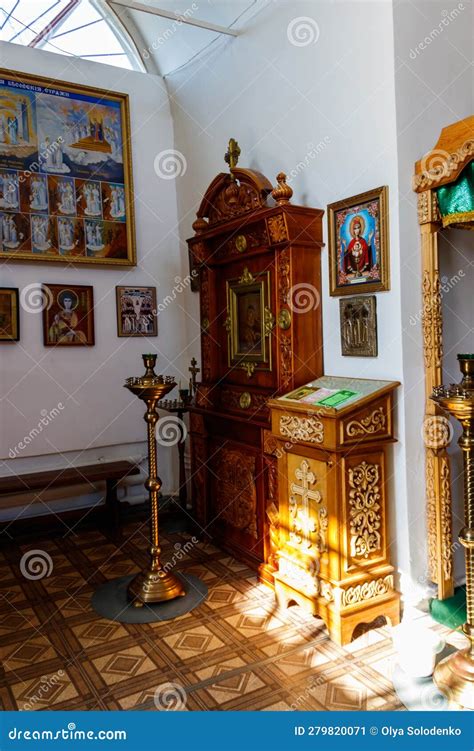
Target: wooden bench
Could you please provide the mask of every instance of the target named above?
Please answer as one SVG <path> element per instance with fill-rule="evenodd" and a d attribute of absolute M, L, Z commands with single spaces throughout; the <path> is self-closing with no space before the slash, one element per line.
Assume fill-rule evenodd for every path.
<path fill-rule="evenodd" d="M 90 485 L 91 492 L 95 492 L 95 483 L 104 482 L 106 486 L 105 509 L 110 520 L 114 534 L 118 536 L 120 528 L 120 505 L 117 494 L 117 487 L 120 481 L 129 476 L 138 474 L 140 471 L 136 464 L 123 460 L 111 462 L 94 464 L 82 466 L 62 468 L 18 475 L 11 475 L 0 477 L 0 508 L 9 508 L 8 497 L 12 495 L 27 492 L 38 493 L 38 497 L 32 502 L 41 502 L 40 493 L 53 488 L 66 488 L 85 483 Z"/>

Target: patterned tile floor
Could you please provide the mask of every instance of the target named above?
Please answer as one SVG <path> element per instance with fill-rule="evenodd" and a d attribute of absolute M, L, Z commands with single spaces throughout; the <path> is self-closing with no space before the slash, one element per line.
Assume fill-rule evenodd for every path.
<path fill-rule="evenodd" d="M 272 591 L 258 583 L 253 572 L 210 544 L 192 544 L 186 533 L 165 534 L 162 538 L 164 560 L 180 556 L 177 570 L 189 571 L 204 580 L 210 589 L 208 599 L 190 613 L 172 621 L 140 625 L 120 624 L 102 619 L 91 610 L 90 602 L 93 592 L 103 582 L 138 570 L 146 561 L 146 525 L 136 522 L 126 525 L 123 544 L 116 546 L 100 532 L 84 532 L 64 538 L 36 540 L 34 544 L 10 544 L 0 555 L 0 709 L 156 709 L 156 704 L 175 706 L 188 710 L 404 710 L 396 696 L 390 678 L 394 649 L 386 626 L 364 634 L 344 649 L 330 642 L 323 622 L 309 616 L 295 606 L 283 613 L 276 610 Z M 36 548 L 49 555 L 53 568 L 41 578 L 24 577 L 25 554 Z"/>

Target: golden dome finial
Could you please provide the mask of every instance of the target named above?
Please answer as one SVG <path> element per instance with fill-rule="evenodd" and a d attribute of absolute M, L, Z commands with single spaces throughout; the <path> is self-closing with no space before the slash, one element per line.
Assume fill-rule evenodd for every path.
<path fill-rule="evenodd" d="M 278 185 L 272 191 L 272 196 L 276 202 L 280 205 L 288 203 L 293 195 L 293 191 L 291 187 L 286 184 L 286 173 L 280 172 L 276 177 Z"/>

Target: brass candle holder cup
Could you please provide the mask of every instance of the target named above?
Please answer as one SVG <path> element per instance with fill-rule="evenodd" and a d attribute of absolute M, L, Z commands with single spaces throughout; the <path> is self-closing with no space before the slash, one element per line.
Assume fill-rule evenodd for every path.
<path fill-rule="evenodd" d="M 184 406 L 188 406 L 192 400 L 192 395 L 190 394 L 190 390 L 186 388 L 182 389 L 179 389 L 179 397 L 181 402 Z"/>
<path fill-rule="evenodd" d="M 461 354 L 458 358 L 463 378 L 459 385 L 443 386 L 435 387 L 431 398 L 441 407 L 455 417 L 462 424 L 463 432 L 458 443 L 463 452 L 464 470 L 464 490 L 465 524 L 459 534 L 459 541 L 465 549 L 467 622 L 463 625 L 463 631 L 470 641 L 470 645 L 466 648 L 458 651 L 441 661 L 434 671 L 434 681 L 440 690 L 447 696 L 448 700 L 469 709 L 474 709 L 474 354 Z"/>
<path fill-rule="evenodd" d="M 135 607 L 140 607 L 147 603 L 156 603 L 161 602 L 185 595 L 185 589 L 180 579 L 169 571 L 162 564 L 160 558 L 158 511 L 158 497 L 162 482 L 157 474 L 157 463 L 155 430 L 159 417 L 156 411 L 156 403 L 169 393 L 176 385 L 173 377 L 158 375 L 154 372 L 157 356 L 153 354 L 143 354 L 143 360 L 146 370 L 144 376 L 127 378 L 124 386 L 139 398 L 146 403 L 147 409 L 144 416 L 147 426 L 149 475 L 145 483 L 145 487 L 149 493 L 150 503 L 150 560 L 148 566 L 131 581 L 128 588 L 128 595 Z"/>

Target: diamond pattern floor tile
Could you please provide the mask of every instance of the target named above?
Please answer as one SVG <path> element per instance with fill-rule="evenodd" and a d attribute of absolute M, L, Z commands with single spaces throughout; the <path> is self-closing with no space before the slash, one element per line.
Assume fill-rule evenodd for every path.
<path fill-rule="evenodd" d="M 272 591 L 258 582 L 254 572 L 207 541 L 194 544 L 180 560 L 176 568 L 202 578 L 209 587 L 208 599 L 192 612 L 172 621 L 139 625 L 115 623 L 99 617 L 90 606 L 91 595 L 100 582 L 137 571 L 146 559 L 147 524 L 138 522 L 126 526 L 119 546 L 101 532 L 87 530 L 52 539 L 34 539 L 34 545 L 8 543 L 0 555 L 0 674 L 0 709 L 144 709 L 157 712 L 155 691 L 172 684 L 186 711 L 203 710 L 254 709 L 262 711 L 373 709 L 401 709 L 390 682 L 390 666 L 394 660 L 390 631 L 385 627 L 367 633 L 343 649 L 330 642 L 325 625 L 296 606 L 284 611 L 277 609 Z M 25 580 L 18 569 L 22 554 L 33 548 L 46 551 L 55 563 L 51 575 L 37 581 Z M 191 535 L 164 533 L 162 541 L 164 559 L 169 559 L 191 539 Z"/>

